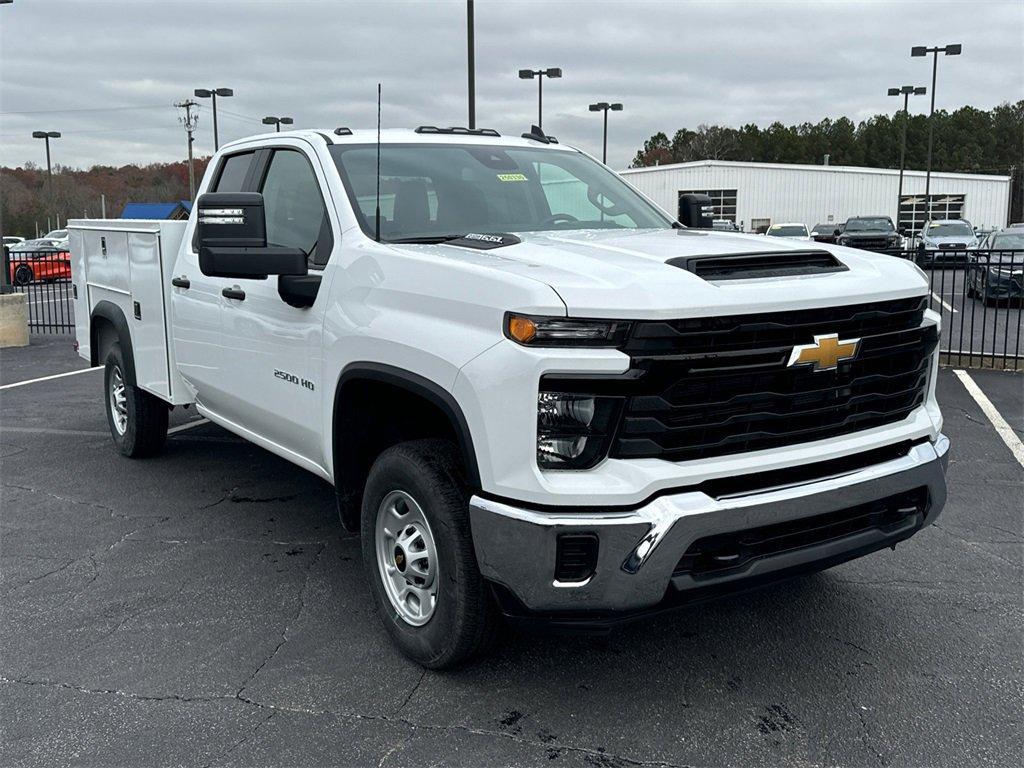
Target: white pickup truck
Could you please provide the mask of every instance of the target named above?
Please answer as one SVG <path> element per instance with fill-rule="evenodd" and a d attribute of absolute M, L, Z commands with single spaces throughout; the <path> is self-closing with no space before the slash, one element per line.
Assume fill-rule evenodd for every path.
<path fill-rule="evenodd" d="M 935 520 L 944 504 L 948 446 L 935 396 L 938 316 L 927 308 L 928 281 L 913 263 L 859 250 L 713 231 L 698 195 L 685 199 L 681 226 L 594 158 L 534 131 L 516 139 L 492 131 L 423 127 L 397 131 L 299 131 L 253 137 L 224 146 L 213 158 L 189 221 L 75 221 L 70 224 L 79 354 L 105 369 L 104 398 L 114 443 L 126 457 L 153 456 L 165 442 L 169 407 L 191 404 L 208 419 L 334 484 L 342 524 L 361 533 L 366 576 L 388 634 L 407 656 L 428 667 L 448 667 L 488 648 L 504 618 L 598 632 L 637 616 L 832 565 L 896 544 Z"/>

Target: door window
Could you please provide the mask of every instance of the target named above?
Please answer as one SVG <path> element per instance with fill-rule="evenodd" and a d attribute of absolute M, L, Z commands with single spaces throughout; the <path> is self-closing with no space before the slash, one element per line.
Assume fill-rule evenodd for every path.
<path fill-rule="evenodd" d="M 216 184 L 210 191 L 215 192 L 241 192 L 254 152 L 247 152 L 230 156 L 223 161 Z"/>
<path fill-rule="evenodd" d="M 264 199 L 267 241 L 269 245 L 300 248 L 309 255 L 311 266 L 322 267 L 329 258 L 333 243 L 326 210 L 317 180 L 310 163 L 302 153 L 292 150 L 276 150 L 272 157 L 261 188 Z"/>

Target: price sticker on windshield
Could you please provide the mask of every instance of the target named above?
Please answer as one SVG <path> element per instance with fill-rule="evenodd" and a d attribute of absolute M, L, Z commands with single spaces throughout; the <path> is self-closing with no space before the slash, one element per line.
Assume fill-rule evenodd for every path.
<path fill-rule="evenodd" d="M 497 180 L 504 182 L 523 182 L 528 181 L 527 177 L 520 173 L 505 173 L 501 174 L 497 174 Z"/>

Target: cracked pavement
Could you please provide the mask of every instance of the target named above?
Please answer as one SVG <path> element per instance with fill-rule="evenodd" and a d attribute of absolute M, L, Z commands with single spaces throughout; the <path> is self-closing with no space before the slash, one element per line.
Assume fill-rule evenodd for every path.
<path fill-rule="evenodd" d="M 944 370 L 939 385 L 953 447 L 949 503 L 938 524 L 897 547 L 810 577 L 630 626 L 604 639 L 512 634 L 493 657 L 456 672 L 426 672 L 395 653 L 378 624 L 361 570 L 358 540 L 340 529 L 329 486 L 307 473 L 208 424 L 173 435 L 162 458 L 134 462 L 117 457 L 106 434 L 98 371 L 0 392 L 0 724 L 0 764 L 128 766 L 660 766 L 943 766 L 1015 764 L 1023 750 L 1022 513 L 1024 473 L 959 382 Z M 67 340 L 34 339 L 32 348 L 0 352 L 4 383 L 77 367 Z M 1022 378 L 991 372 L 971 373 L 1015 429 L 1024 432 Z M 172 425 L 196 418 L 180 408 L 172 414 Z"/>

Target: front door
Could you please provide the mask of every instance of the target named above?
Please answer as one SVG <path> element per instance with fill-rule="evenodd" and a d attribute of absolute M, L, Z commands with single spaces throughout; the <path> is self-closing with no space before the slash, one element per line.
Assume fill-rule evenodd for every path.
<path fill-rule="evenodd" d="M 325 460 L 322 447 L 321 398 L 332 388 L 320 380 L 323 318 L 332 270 L 326 269 L 334 246 L 333 227 L 325 200 L 326 180 L 318 159 L 301 140 L 283 140 L 281 146 L 261 150 L 248 190 L 263 193 L 268 245 L 298 247 L 309 253 L 308 264 L 311 275 L 320 274 L 322 283 L 314 306 L 301 308 L 290 306 L 279 294 L 279 277 L 271 276 L 265 280 L 242 280 L 220 279 L 231 289 L 223 299 L 222 324 L 222 358 L 234 385 L 224 398 L 220 415 L 299 458 L 322 467 Z"/>

